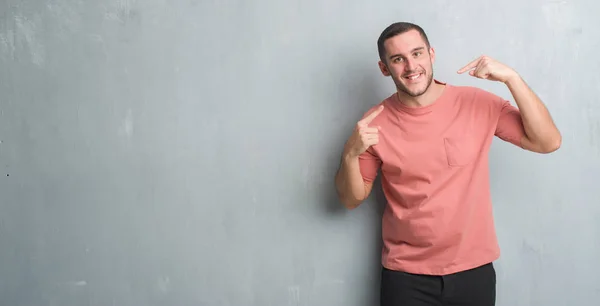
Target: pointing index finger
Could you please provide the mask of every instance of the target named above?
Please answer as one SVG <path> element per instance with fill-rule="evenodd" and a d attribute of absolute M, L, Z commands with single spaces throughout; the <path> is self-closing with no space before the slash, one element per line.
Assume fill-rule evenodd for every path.
<path fill-rule="evenodd" d="M 481 59 L 481 57 L 479 57 L 472 61 L 468 64 L 457 71 L 459 74 L 463 73 L 476 67 Z"/>
<path fill-rule="evenodd" d="M 382 106 L 381 104 L 377 109 L 367 116 L 360 121 L 359 120 L 359 124 L 363 125 L 367 125 L 375 118 L 381 113 L 384 108 L 383 104 Z"/>

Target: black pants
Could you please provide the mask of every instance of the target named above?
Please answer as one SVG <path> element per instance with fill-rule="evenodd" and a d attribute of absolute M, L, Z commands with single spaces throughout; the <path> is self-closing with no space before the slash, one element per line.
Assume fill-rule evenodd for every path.
<path fill-rule="evenodd" d="M 380 306 L 494 306 L 496 298 L 496 274 L 494 264 L 490 263 L 470 270 L 442 276 L 420 275 L 390 270 L 382 267 L 381 281 Z"/>

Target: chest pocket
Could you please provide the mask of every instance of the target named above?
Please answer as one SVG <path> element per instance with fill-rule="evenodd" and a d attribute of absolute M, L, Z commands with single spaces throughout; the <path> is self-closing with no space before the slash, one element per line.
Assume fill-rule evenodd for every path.
<path fill-rule="evenodd" d="M 473 161 L 477 154 L 478 149 L 476 143 L 475 139 L 470 135 L 462 135 L 458 136 L 452 136 L 444 138 L 444 147 L 445 153 L 447 160 L 448 165 L 452 167 L 460 167 L 468 165 Z"/>

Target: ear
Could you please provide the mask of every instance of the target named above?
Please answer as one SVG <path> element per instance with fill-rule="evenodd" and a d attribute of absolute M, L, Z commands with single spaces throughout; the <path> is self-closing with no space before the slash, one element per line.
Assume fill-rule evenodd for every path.
<path fill-rule="evenodd" d="M 386 65 L 380 59 L 379 63 L 378 61 L 379 67 L 383 75 L 386 76 L 386 77 L 391 75 Z"/>
<path fill-rule="evenodd" d="M 429 49 L 429 53 L 431 58 L 431 62 L 434 63 L 435 61 L 435 51 L 433 47 L 430 47 Z"/>

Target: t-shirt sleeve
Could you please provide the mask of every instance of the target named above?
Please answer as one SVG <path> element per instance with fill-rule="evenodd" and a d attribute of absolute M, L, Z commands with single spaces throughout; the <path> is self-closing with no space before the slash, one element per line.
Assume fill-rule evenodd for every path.
<path fill-rule="evenodd" d="M 378 170 L 381 165 L 381 161 L 372 147 L 368 149 L 363 153 L 359 157 L 359 161 L 360 169 L 363 179 L 366 183 L 370 183 L 374 181 L 377 175 Z"/>
<path fill-rule="evenodd" d="M 525 132 L 522 119 L 518 108 L 512 105 L 506 100 L 501 99 L 496 101 L 499 114 L 495 131 L 495 135 L 501 139 L 520 147 L 522 146 L 521 142 L 522 138 L 526 135 Z"/>

